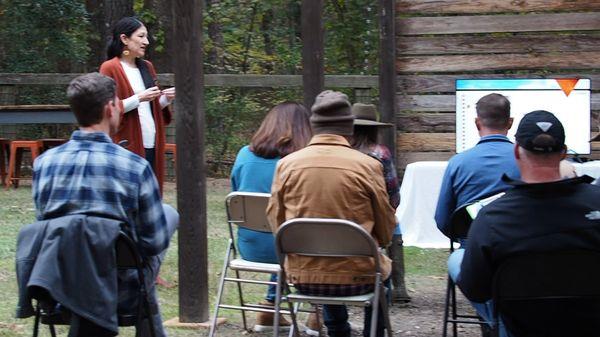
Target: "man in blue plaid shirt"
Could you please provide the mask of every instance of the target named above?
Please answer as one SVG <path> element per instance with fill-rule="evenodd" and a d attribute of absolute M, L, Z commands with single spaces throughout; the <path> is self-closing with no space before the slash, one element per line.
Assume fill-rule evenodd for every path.
<path fill-rule="evenodd" d="M 67 92 L 70 105 L 80 127 L 66 144 L 46 151 L 34 162 L 33 185 L 33 196 L 38 221 L 67 215 L 82 214 L 108 217 L 125 221 L 130 227 L 130 231 L 148 262 L 147 280 L 152 283 L 148 285 L 156 300 L 154 282 L 171 237 L 178 226 L 178 214 L 173 208 L 162 203 L 157 181 L 148 162 L 143 158 L 112 142 L 110 136 L 118 129 L 121 119 L 121 104 L 115 93 L 116 85 L 112 79 L 98 73 L 90 73 L 74 79 L 69 85 Z M 137 295 L 137 281 L 120 275 L 119 296 L 120 306 L 129 307 Z M 158 312 L 156 321 L 158 336 L 165 335 Z"/>

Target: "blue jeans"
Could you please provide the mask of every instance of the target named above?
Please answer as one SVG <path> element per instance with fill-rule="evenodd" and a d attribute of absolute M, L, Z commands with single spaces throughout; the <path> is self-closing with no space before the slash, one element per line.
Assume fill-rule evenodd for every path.
<path fill-rule="evenodd" d="M 255 231 L 243 228 L 238 228 L 238 238 L 237 240 L 239 252 L 243 259 L 254 262 L 279 264 L 275 251 L 274 235 L 272 233 Z M 265 299 L 270 302 L 275 302 L 276 292 L 276 285 L 269 285 L 266 297 Z M 269 281 L 276 282 L 277 278 L 276 274 L 272 274 Z"/>
<path fill-rule="evenodd" d="M 323 309 L 324 323 L 327 328 L 329 337 L 351 337 L 351 330 L 350 325 L 348 322 L 348 316 L 347 307 L 344 305 L 323 305 Z M 370 326 L 372 314 L 372 308 L 369 306 L 364 309 L 363 337 L 370 337 Z M 384 337 L 385 326 L 384 322 L 383 309 L 380 305 L 377 321 L 376 337 Z M 389 278 L 383 282 L 386 288 L 390 289 L 391 283 L 391 279 Z M 386 300 L 390 303 L 390 292 L 386 291 Z"/>
<path fill-rule="evenodd" d="M 488 300 L 487 302 L 481 303 L 470 301 L 471 304 L 475 309 L 479 316 L 480 316 L 485 320 L 492 323 L 492 329 L 497 323 L 498 325 L 499 337 L 513 337 L 506 329 L 502 320 L 498 323 L 495 318 L 493 309 L 494 305 L 492 300 Z M 463 249 L 456 249 L 450 256 L 447 263 L 448 267 L 448 271 L 449 275 L 456 284 L 460 276 L 461 266 L 465 250 Z"/>

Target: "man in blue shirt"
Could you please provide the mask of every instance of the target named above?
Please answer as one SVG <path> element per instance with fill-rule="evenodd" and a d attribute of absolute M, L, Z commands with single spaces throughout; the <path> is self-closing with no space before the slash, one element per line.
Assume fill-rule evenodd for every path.
<path fill-rule="evenodd" d="M 148 282 L 153 283 L 171 238 L 178 225 L 178 214 L 173 208 L 162 203 L 157 181 L 148 162 L 143 158 L 113 143 L 109 136 L 118 129 L 121 118 L 120 102 L 116 95 L 116 86 L 113 80 L 98 73 L 90 73 L 74 79 L 69 85 L 67 92 L 70 105 L 80 127 L 66 144 L 47 151 L 34 161 L 33 194 L 37 220 L 44 220 L 69 215 L 80 214 L 102 216 L 127 222 L 131 234 L 135 239 L 142 254 L 148 262 L 149 273 Z M 129 308 L 128 304 L 136 298 L 138 291 L 136 281 L 125 278 L 119 287 L 120 307 Z M 159 336 L 165 336 L 159 313 L 154 320 L 157 324 L 157 332 Z M 154 285 L 148 283 L 148 287 L 156 300 Z"/>
<path fill-rule="evenodd" d="M 470 202 L 507 190 L 510 186 L 502 181 L 501 177 L 505 173 L 512 178 L 519 178 L 520 176 L 513 154 L 513 145 L 507 137 L 507 132 L 511 128 L 513 120 L 510 116 L 510 101 L 501 94 L 492 93 L 481 98 L 476 105 L 477 116 L 475 122 L 481 138 L 475 147 L 454 156 L 450 159 L 443 178 L 435 215 L 435 220 L 440 231 L 448 236 L 451 215 L 454 210 Z"/>

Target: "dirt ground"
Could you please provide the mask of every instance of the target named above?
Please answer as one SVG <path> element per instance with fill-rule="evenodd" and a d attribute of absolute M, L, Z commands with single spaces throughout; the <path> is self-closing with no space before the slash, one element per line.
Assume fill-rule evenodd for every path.
<path fill-rule="evenodd" d="M 442 336 L 442 327 L 444 308 L 444 301 L 446 282 L 446 278 L 430 277 L 409 277 L 407 281 L 408 291 L 413 300 L 409 303 L 400 305 L 394 304 L 390 309 L 390 317 L 394 336 L 401 337 L 437 337 Z M 259 337 L 272 336 L 272 333 L 256 333 L 243 331 L 240 321 L 231 320 L 226 324 L 218 328 L 218 336 L 254 336 Z M 363 314 L 361 308 L 352 308 L 349 313 L 351 323 L 353 327 L 353 336 L 362 336 Z M 459 327 L 458 333 L 462 337 L 474 337 L 481 336 L 479 325 L 465 325 Z M 470 306 L 462 296 L 459 299 L 459 312 L 471 312 Z M 302 333 L 303 337 L 308 335 Z"/>

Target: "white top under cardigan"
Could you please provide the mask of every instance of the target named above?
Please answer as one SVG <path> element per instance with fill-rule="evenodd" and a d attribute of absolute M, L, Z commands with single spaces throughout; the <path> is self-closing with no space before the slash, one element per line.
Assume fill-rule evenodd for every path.
<path fill-rule="evenodd" d="M 140 122 L 143 144 L 144 148 L 150 149 L 155 147 L 156 128 L 149 101 L 141 102 L 139 100 L 138 94 L 146 90 L 140 70 L 136 67 L 132 67 L 124 62 L 120 62 L 134 93 L 134 95 L 123 100 L 124 112 L 126 113 L 137 108 Z M 161 95 L 159 101 L 161 109 L 165 107 L 170 103 L 165 95 Z"/>

